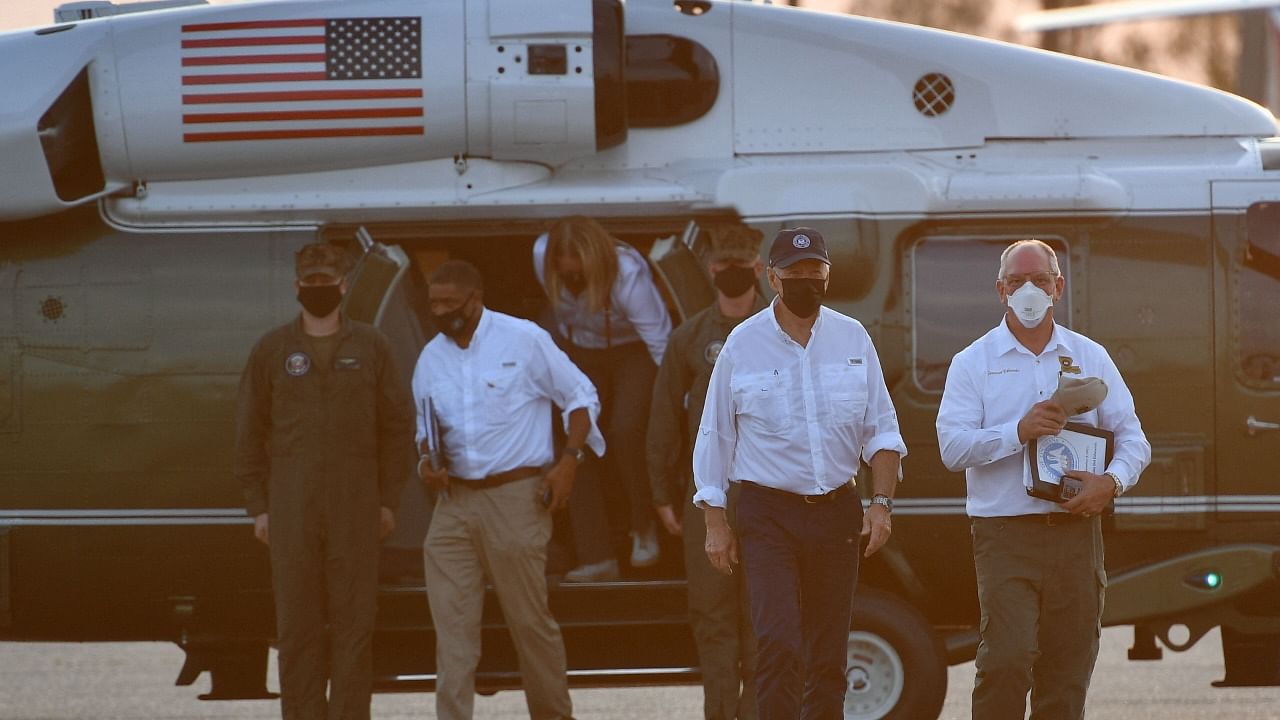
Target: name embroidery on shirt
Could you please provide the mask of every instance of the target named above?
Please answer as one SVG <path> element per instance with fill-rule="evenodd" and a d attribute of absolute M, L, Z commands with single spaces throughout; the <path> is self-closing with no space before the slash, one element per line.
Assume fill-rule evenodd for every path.
<path fill-rule="evenodd" d="M 864 363 L 864 359 L 860 357 L 856 358 L 851 357 L 847 359 L 848 365 L 853 366 L 862 366 Z"/>
<path fill-rule="evenodd" d="M 990 376 L 1009 374 L 1015 374 L 1020 372 L 1020 370 L 1016 368 L 1005 368 L 1003 369 L 991 370 L 987 370 L 986 373 L 989 377 Z"/>

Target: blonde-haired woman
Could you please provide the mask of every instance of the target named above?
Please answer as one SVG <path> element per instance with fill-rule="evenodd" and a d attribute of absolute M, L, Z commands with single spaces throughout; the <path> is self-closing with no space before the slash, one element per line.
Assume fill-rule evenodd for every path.
<path fill-rule="evenodd" d="M 601 403 L 601 428 L 606 437 L 605 474 L 621 481 L 628 501 L 632 543 L 630 562 L 633 567 L 649 567 L 658 561 L 656 522 L 651 507 L 645 456 L 645 436 L 653 383 L 672 328 L 668 311 L 655 285 L 647 261 L 636 249 L 613 238 L 598 222 L 588 217 L 574 216 L 562 219 L 533 244 L 534 269 L 550 299 L 558 332 L 570 357 L 595 384 Z M 565 576 L 570 581 L 604 579 L 617 576 L 617 563 L 603 518 L 579 502 L 571 511 L 580 565 Z"/>

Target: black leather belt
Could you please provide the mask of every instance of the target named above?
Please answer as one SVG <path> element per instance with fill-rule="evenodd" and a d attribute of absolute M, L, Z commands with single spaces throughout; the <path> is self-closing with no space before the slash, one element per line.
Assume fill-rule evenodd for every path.
<path fill-rule="evenodd" d="M 523 466 L 491 475 L 481 479 L 472 480 L 450 476 L 449 480 L 451 485 L 466 487 L 472 489 L 486 489 L 496 487 L 542 474 L 542 468 L 535 466 Z"/>
<path fill-rule="evenodd" d="M 743 480 L 740 484 L 761 490 L 767 493 L 801 502 L 808 504 L 818 504 L 836 499 L 853 488 L 853 483 L 846 483 L 835 489 L 825 494 L 809 495 L 798 494 L 753 482 Z"/>

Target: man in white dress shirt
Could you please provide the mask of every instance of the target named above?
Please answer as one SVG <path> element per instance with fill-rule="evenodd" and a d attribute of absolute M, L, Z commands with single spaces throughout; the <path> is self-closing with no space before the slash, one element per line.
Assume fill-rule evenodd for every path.
<path fill-rule="evenodd" d="M 952 359 L 936 423 L 942 460 L 950 470 L 965 470 L 981 615 L 981 633 L 972 703 L 972 717 L 997 720 L 1025 717 L 1029 690 L 1033 720 L 1080 718 L 1097 652 L 1106 576 L 1099 514 L 1117 497 L 1135 484 L 1152 453 L 1136 415 L 1133 397 L 1103 346 L 1054 322 L 1052 304 L 1063 296 L 1065 285 L 1053 248 L 1036 239 L 1012 243 L 1002 254 L 996 289 L 1005 312 L 999 324 Z M 1063 408 L 1051 400 L 1061 375 L 1068 378 L 1101 377 L 1109 391 L 1100 406 L 1069 420 L 1114 432 L 1114 456 L 1101 475 L 1078 471 L 1067 473 L 1083 483 L 1080 493 L 1061 505 L 1027 495 L 1030 479 L 1025 447 L 1031 439 L 1058 434 L 1069 419 Z"/>
<path fill-rule="evenodd" d="M 411 384 L 419 410 L 418 438 L 420 445 L 427 432 L 422 410 L 430 399 L 443 447 L 445 468 L 436 472 L 425 455 L 419 463 L 419 476 L 438 495 L 424 547 L 427 594 L 436 633 L 437 684 L 436 711 L 441 720 L 466 720 L 472 717 L 475 672 L 480 656 L 481 618 L 486 576 L 493 585 L 516 648 L 530 716 L 536 720 L 569 718 L 572 710 L 567 684 L 565 651 L 559 627 L 548 608 L 545 574 L 546 550 L 552 527 L 551 513 L 566 505 L 585 446 L 602 455 L 605 445 L 594 421 L 600 409 L 594 387 L 542 329 L 530 322 L 484 308 L 482 279 L 475 267 L 463 261 L 447 261 L 432 274 L 429 289 L 430 310 L 440 333 L 424 347 Z M 562 409 L 567 432 L 566 450 L 558 460 L 552 452 L 551 404 Z"/>
<path fill-rule="evenodd" d="M 859 560 L 858 531 L 870 536 L 865 555 L 870 556 L 889 539 L 893 495 L 905 446 L 872 340 L 859 322 L 822 306 L 831 268 L 823 239 L 815 229 L 798 228 L 779 231 L 769 254 L 768 282 L 779 296 L 768 308 L 742 322 L 728 337 L 714 365 L 694 452 L 695 503 L 705 511 L 706 551 L 713 566 L 728 574 L 738 562 L 740 541 L 753 629 L 758 639 L 757 700 L 760 720 L 820 720 L 842 718 L 846 683 L 846 645 Z M 852 483 L 862 458 L 870 464 L 875 495 L 866 516 Z M 736 535 L 724 511 L 730 482 L 740 483 Z"/>

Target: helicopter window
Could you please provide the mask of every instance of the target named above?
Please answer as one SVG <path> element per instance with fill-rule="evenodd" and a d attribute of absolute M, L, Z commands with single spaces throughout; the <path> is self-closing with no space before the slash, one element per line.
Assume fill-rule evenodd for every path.
<path fill-rule="evenodd" d="M 670 127 L 693 121 L 703 116 L 714 106 L 720 87 L 718 68 L 714 57 L 705 47 L 689 39 L 668 35 L 631 35 L 626 37 L 626 64 L 627 124 L 631 127 Z"/>
<path fill-rule="evenodd" d="M 1280 221 L 1280 203 L 1257 203 L 1249 208 L 1247 215 L 1248 243 L 1240 266 L 1235 274 L 1234 307 L 1237 346 L 1241 372 L 1246 380 L 1255 384 L 1280 385 L 1280 325 L 1276 321 L 1275 308 L 1280 307 L 1280 232 L 1277 228 Z"/>
<path fill-rule="evenodd" d="M 1008 244 L 1027 235 L 995 237 L 932 236 L 921 239 L 912 247 L 909 266 L 910 278 L 909 287 L 912 315 L 913 376 L 917 385 L 925 391 L 942 392 L 952 357 L 999 322 L 1001 310 L 995 288 L 1000 255 Z M 1070 263 L 1065 241 L 1059 238 L 1038 236 L 1057 251 L 1060 271 L 1070 282 Z M 1070 327 L 1069 293 L 1055 305 L 1054 318 L 1061 326 Z"/>

